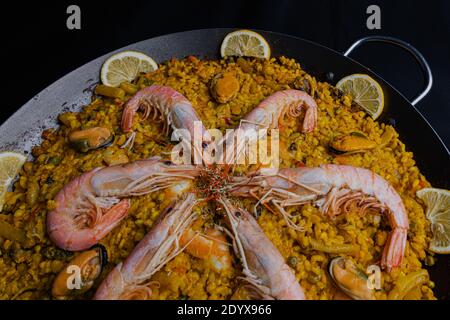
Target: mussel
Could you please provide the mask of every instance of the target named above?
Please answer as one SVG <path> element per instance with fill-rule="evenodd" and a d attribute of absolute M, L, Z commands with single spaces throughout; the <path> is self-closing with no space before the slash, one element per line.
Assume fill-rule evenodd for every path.
<path fill-rule="evenodd" d="M 375 142 L 367 138 L 363 133 L 357 132 L 352 132 L 349 134 L 341 135 L 333 139 L 330 143 L 330 148 L 333 153 L 338 155 L 360 153 L 374 148 L 378 145 Z"/>
<path fill-rule="evenodd" d="M 210 92 L 212 96 L 217 102 L 222 103 L 226 103 L 233 99 L 240 90 L 240 85 L 238 80 L 234 73 L 228 72 L 226 73 L 220 73 L 215 76 L 211 81 L 210 86 Z"/>
<path fill-rule="evenodd" d="M 93 285 L 95 281 L 100 275 L 104 267 L 107 263 L 107 251 L 102 245 L 97 245 L 89 250 L 81 253 L 74 258 L 62 269 L 53 282 L 52 291 L 53 298 L 61 299 L 76 296 L 87 292 Z"/>
<path fill-rule="evenodd" d="M 73 148 L 80 152 L 87 152 L 91 150 L 98 149 L 109 145 L 114 139 L 114 135 L 109 129 L 101 127 L 94 127 L 88 129 L 76 131 L 70 133 L 69 138 L 70 143 Z"/>
<path fill-rule="evenodd" d="M 330 262 L 329 269 L 330 275 L 337 287 L 350 297 L 356 300 L 375 300 L 374 290 L 369 287 L 368 277 L 365 272 L 359 269 L 352 260 L 341 257 L 337 257 Z"/>

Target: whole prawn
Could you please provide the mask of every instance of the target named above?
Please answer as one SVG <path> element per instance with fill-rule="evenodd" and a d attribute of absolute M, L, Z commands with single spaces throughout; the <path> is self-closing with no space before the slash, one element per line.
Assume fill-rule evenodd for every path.
<path fill-rule="evenodd" d="M 122 121 L 121 126 L 123 131 L 132 133 L 130 137 L 123 147 L 130 145 L 132 146 L 135 135 L 132 128 L 134 116 L 140 108 L 144 110 L 142 120 L 146 119 L 153 113 L 153 119 L 163 123 L 163 132 L 168 136 L 170 127 L 174 130 L 179 129 L 185 129 L 187 132 L 183 132 L 181 138 L 190 141 L 194 136 L 196 122 L 204 141 L 210 141 L 211 137 L 198 116 L 193 106 L 189 100 L 180 93 L 173 89 L 166 86 L 153 85 L 143 89 L 138 92 L 127 102 L 122 115 Z"/>
<path fill-rule="evenodd" d="M 285 262 L 283 257 L 274 245 L 267 237 L 252 215 L 245 210 L 232 205 L 228 199 L 222 198 L 219 201 L 225 209 L 227 218 L 234 238 L 237 254 L 241 259 L 243 266 L 243 272 L 246 280 L 256 292 L 260 296 L 267 299 L 290 300 L 306 300 L 304 292 L 291 269 Z"/>
<path fill-rule="evenodd" d="M 152 296 L 151 281 L 151 277 L 169 261 L 181 252 L 185 248 L 180 246 L 179 239 L 197 217 L 191 210 L 196 205 L 195 195 L 188 194 L 185 199 L 172 206 L 169 206 L 149 232 L 139 243 L 123 263 L 119 263 L 107 276 L 100 285 L 95 294 L 94 299 L 99 300 L 144 300 L 148 299 Z"/>
<path fill-rule="evenodd" d="M 315 100 L 305 92 L 291 89 L 276 92 L 262 101 L 258 106 L 253 109 L 250 113 L 245 116 L 241 127 L 244 131 L 248 128 L 259 129 L 263 128 L 274 129 L 279 127 L 281 119 L 287 114 L 291 117 L 299 117 L 301 109 L 305 108 L 306 110 L 301 132 L 306 133 L 312 132 L 317 123 L 317 117 L 318 109 Z"/>
<path fill-rule="evenodd" d="M 147 160 L 138 161 L 127 164 L 95 169 L 76 178 L 63 187 L 55 198 L 56 208 L 47 214 L 47 229 L 50 239 L 59 247 L 66 250 L 77 251 L 86 249 L 97 243 L 119 224 L 122 219 L 126 217 L 131 202 L 126 197 L 142 195 L 178 185 L 183 181 L 191 181 L 196 176 L 198 169 L 191 165 L 175 166 L 171 163 L 155 157 Z"/>
<path fill-rule="evenodd" d="M 369 208 L 375 208 L 380 209 L 387 213 L 392 230 L 389 235 L 387 243 L 384 248 L 381 263 L 382 267 L 390 270 L 401 265 L 404 254 L 409 226 L 408 217 L 405 207 L 401 198 L 394 188 L 382 177 L 367 169 L 350 166 L 330 164 L 312 168 L 304 167 L 300 168 L 280 169 L 276 175 L 268 176 L 257 174 L 249 178 L 235 178 L 236 186 L 232 194 L 242 196 L 251 196 L 259 198 L 258 204 L 270 202 L 288 219 L 292 217 L 284 209 L 284 207 L 313 202 L 330 215 L 333 216 L 347 211 L 351 203 L 356 204 L 362 212 Z"/>
<path fill-rule="evenodd" d="M 290 89 L 276 92 L 265 99 L 259 104 L 248 114 L 242 119 L 236 134 L 234 135 L 233 140 L 237 140 L 236 145 L 236 153 L 234 153 L 234 144 L 226 146 L 226 160 L 228 164 L 233 163 L 234 155 L 241 156 L 245 148 L 245 139 L 247 139 L 247 143 L 251 144 L 256 142 L 258 138 L 257 136 L 260 129 L 265 129 L 269 130 L 279 128 L 281 119 L 287 114 L 290 117 L 298 117 L 302 109 L 306 109 L 301 132 L 306 133 L 312 132 L 317 125 L 318 109 L 316 102 L 310 95 L 302 91 Z"/>

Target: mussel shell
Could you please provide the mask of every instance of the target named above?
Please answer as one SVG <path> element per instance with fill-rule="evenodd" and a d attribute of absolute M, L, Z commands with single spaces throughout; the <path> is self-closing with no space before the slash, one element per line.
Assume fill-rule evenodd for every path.
<path fill-rule="evenodd" d="M 362 153 L 367 151 L 376 147 L 376 144 L 367 137 L 367 136 L 360 132 L 352 132 L 349 134 L 341 135 L 334 138 L 329 144 L 329 151 L 336 155 L 348 155 L 358 153 Z M 357 145 L 353 146 L 349 145 L 349 139 L 354 141 Z M 346 140 L 346 141 L 343 145 L 342 143 Z"/>
<path fill-rule="evenodd" d="M 347 152 L 338 150 L 334 148 L 330 145 L 328 147 L 330 153 L 334 154 L 335 155 L 342 155 L 347 154 Z"/>
<path fill-rule="evenodd" d="M 361 150 L 347 151 L 343 151 L 337 150 L 330 146 L 329 147 L 329 152 L 336 156 L 347 155 L 352 155 L 354 154 L 367 152 L 367 150 Z"/>
<path fill-rule="evenodd" d="M 101 259 L 101 271 L 103 271 L 104 267 L 108 264 L 109 260 L 108 259 L 108 253 L 106 248 L 101 244 L 96 244 L 89 249 L 92 250 L 99 250 L 99 252 Z"/>
<path fill-rule="evenodd" d="M 71 260 L 61 271 L 56 277 L 53 283 L 52 290 L 52 295 L 58 299 L 64 299 L 70 296 L 74 296 L 82 294 L 91 289 L 95 282 L 95 281 L 100 275 L 108 261 L 106 248 L 101 245 L 95 245 L 90 249 L 81 253 Z M 80 268 L 81 283 L 79 288 L 70 289 L 68 285 L 69 283 L 73 283 L 74 272 L 68 269 L 69 267 L 74 265 Z"/>
<path fill-rule="evenodd" d="M 347 259 L 343 257 L 337 257 L 330 261 L 329 268 L 329 273 L 336 286 L 340 289 L 346 294 L 352 298 L 356 300 L 373 300 L 375 299 L 373 290 L 369 289 L 367 285 L 367 280 L 368 278 L 364 271 L 358 269 L 354 263 Z M 344 285 L 336 276 L 334 269 L 336 267 L 344 270 L 346 261 L 352 263 L 352 267 L 351 274 L 347 276 L 355 276 L 354 280 L 352 280 L 352 284 L 359 285 L 359 288 L 350 288 Z M 343 272 L 350 272 L 348 269 Z"/>
<path fill-rule="evenodd" d="M 96 127 L 87 129 L 73 132 L 69 136 L 69 140 L 72 147 L 76 150 L 83 153 L 94 150 L 109 146 L 113 142 L 114 138 L 114 134 L 108 129 L 100 127 Z M 103 136 L 107 133 L 106 137 Z"/>
<path fill-rule="evenodd" d="M 356 131 L 351 132 L 349 135 L 352 136 L 359 137 L 363 138 L 368 139 L 368 138 L 364 133 Z"/>

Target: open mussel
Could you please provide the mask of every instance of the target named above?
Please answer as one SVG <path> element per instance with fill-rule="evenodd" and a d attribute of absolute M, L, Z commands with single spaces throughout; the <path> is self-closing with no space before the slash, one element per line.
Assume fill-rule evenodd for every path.
<path fill-rule="evenodd" d="M 101 127 L 94 127 L 88 129 L 76 131 L 70 133 L 69 138 L 70 143 L 73 148 L 80 152 L 86 152 L 108 146 L 114 139 L 114 135 L 109 129 Z"/>
<path fill-rule="evenodd" d="M 348 154 L 361 153 L 374 148 L 378 145 L 371 140 L 366 137 L 363 133 L 357 132 L 352 132 L 349 134 L 342 135 L 335 137 L 330 143 L 330 149 L 334 154 L 339 155 Z"/>
<path fill-rule="evenodd" d="M 53 282 L 52 291 L 53 298 L 64 299 L 82 294 L 91 289 L 95 281 L 100 275 L 104 267 L 107 263 L 107 252 L 105 248 L 99 244 L 90 249 L 79 254 L 74 258 L 62 269 Z"/>
<path fill-rule="evenodd" d="M 213 98 L 219 103 L 226 103 L 233 99 L 240 90 L 240 85 L 238 80 L 234 73 L 228 72 L 226 73 L 220 73 L 214 76 L 215 77 L 211 80 L 210 87 L 210 92 Z"/>
<path fill-rule="evenodd" d="M 341 257 L 337 257 L 330 262 L 329 269 L 330 275 L 337 287 L 350 297 L 356 300 L 375 300 L 374 290 L 370 288 L 368 278 L 366 274 L 363 270 L 360 270 L 352 260 Z"/>

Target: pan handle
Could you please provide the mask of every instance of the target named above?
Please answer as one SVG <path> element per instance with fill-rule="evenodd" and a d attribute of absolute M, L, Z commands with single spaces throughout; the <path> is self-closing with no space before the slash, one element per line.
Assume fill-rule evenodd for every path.
<path fill-rule="evenodd" d="M 368 42 L 380 42 L 392 44 L 397 46 L 405 50 L 412 55 L 412 56 L 419 64 L 427 83 L 424 89 L 411 103 L 415 105 L 423 99 L 429 92 L 432 86 L 433 82 L 433 78 L 431 70 L 428 63 L 423 56 L 418 50 L 408 43 L 403 41 L 396 38 L 384 36 L 370 36 L 359 39 L 351 45 L 347 51 L 345 51 L 344 56 L 348 57 L 353 51 L 361 45 Z"/>

